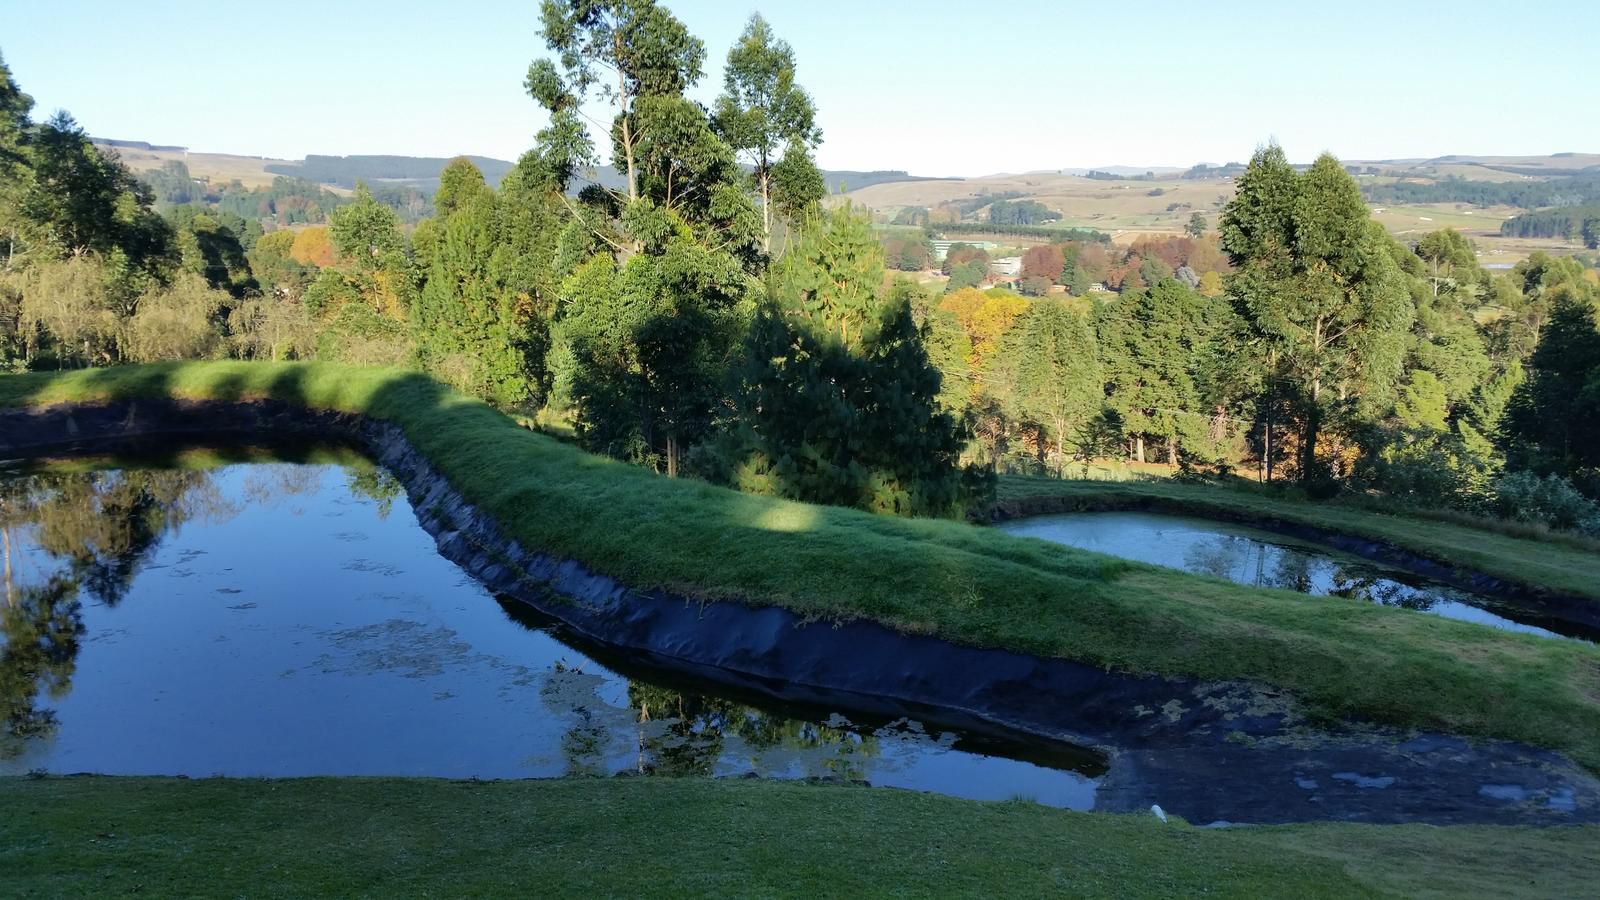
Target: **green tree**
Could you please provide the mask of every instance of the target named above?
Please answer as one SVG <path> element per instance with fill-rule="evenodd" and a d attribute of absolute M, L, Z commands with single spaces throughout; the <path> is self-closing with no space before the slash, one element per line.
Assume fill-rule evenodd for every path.
<path fill-rule="evenodd" d="M 330 237 L 341 258 L 350 262 L 360 272 L 370 273 L 383 269 L 397 267 L 405 252 L 405 239 L 399 229 L 398 217 L 393 210 L 377 202 L 365 184 L 358 183 L 354 202 L 336 210 L 330 220 Z"/>
<path fill-rule="evenodd" d="M 1017 416 L 1041 424 L 1055 455 L 1058 474 L 1064 464 L 1068 445 L 1100 410 L 1104 400 L 1103 378 L 1094 337 L 1084 318 L 1058 299 L 1044 299 L 1031 303 L 1014 325 L 1005 358 L 1012 361 L 1013 387 L 1009 397 Z"/>
<path fill-rule="evenodd" d="M 781 159 L 772 166 L 771 189 L 771 200 L 774 211 L 785 221 L 797 222 L 814 209 L 827 193 L 824 178 L 807 149 L 803 145 L 791 142 Z"/>
<path fill-rule="evenodd" d="M 803 231 L 799 240 L 782 259 L 774 272 L 777 293 L 805 313 L 807 318 L 832 334 L 848 349 L 855 349 L 879 308 L 878 293 L 886 276 L 883 255 L 867 216 L 857 212 L 848 203 L 832 211 L 821 211 Z"/>
<path fill-rule="evenodd" d="M 747 335 L 731 393 L 736 411 L 727 433 L 714 446 L 715 474 L 744 490 L 903 515 L 950 515 L 993 488 L 985 478 L 958 465 L 967 433 L 939 401 L 941 378 L 924 345 L 926 329 L 915 324 L 913 289 L 896 289 L 883 299 L 876 293 L 884 269 L 875 244 L 865 218 L 845 207 L 822 217 L 808 228 L 795 251 L 785 256 L 775 297 L 761 305 Z M 849 248 L 839 252 L 823 252 L 830 247 Z"/>
<path fill-rule="evenodd" d="M 1208 228 L 1208 224 L 1205 216 L 1199 212 L 1194 212 L 1190 217 L 1185 228 L 1185 232 L 1191 237 L 1197 240 L 1203 238 Z"/>
<path fill-rule="evenodd" d="M 1237 184 L 1237 194 L 1225 210 L 1221 225 L 1223 245 L 1237 271 L 1230 277 L 1229 288 L 1243 320 L 1254 330 L 1258 352 L 1271 355 L 1293 386 L 1299 422 L 1299 471 L 1302 478 L 1313 479 L 1329 470 L 1317 449 L 1328 418 L 1386 406 L 1401 375 L 1407 335 L 1415 313 L 1388 236 L 1371 218 L 1354 181 L 1334 157 L 1324 154 L 1303 176 L 1290 167 L 1280 147 L 1270 145 L 1258 151 Z"/>
<path fill-rule="evenodd" d="M 457 159 L 453 190 L 447 203 L 441 238 L 434 252 L 425 286 L 412 310 L 413 330 L 422 365 L 452 385 L 510 408 L 531 404 L 541 396 L 542 322 L 534 296 L 512 283 L 507 270 L 508 257 L 500 252 L 506 238 L 500 201 L 479 176 L 474 180 Z"/>
<path fill-rule="evenodd" d="M 763 264 L 761 216 L 751 200 L 733 150 L 715 133 L 703 109 L 682 95 L 699 77 L 705 48 L 669 12 L 648 0 L 546 0 L 543 6 L 544 38 L 561 62 L 535 61 L 526 80 L 531 95 L 551 112 L 551 125 L 539 133 L 535 156 L 569 215 L 556 243 L 555 269 L 573 272 L 562 284 L 556 336 L 561 364 L 556 380 L 557 396 L 574 406 L 579 436 L 589 447 L 677 473 L 680 454 L 706 431 L 725 363 L 756 295 Z M 610 131 L 612 159 L 627 168 L 627 195 L 592 187 L 583 190 L 576 205 L 564 198 L 570 179 L 596 155 L 578 114 L 578 103 L 595 91 L 616 110 Z"/>
<path fill-rule="evenodd" d="M 759 14 L 754 14 L 729 54 L 725 69 L 723 95 L 717 99 L 713 121 L 715 129 L 736 152 L 747 156 L 761 201 L 763 220 L 763 248 L 771 252 L 773 168 L 779 161 L 780 148 L 787 154 L 806 154 L 821 142 L 821 134 L 815 123 L 815 110 L 809 95 L 795 82 L 795 59 L 791 45 L 775 36 L 768 24 Z"/>
<path fill-rule="evenodd" d="M 579 107 L 595 91 L 601 101 L 617 109 L 609 131 L 627 181 L 627 200 L 639 200 L 638 143 L 648 137 L 649 128 L 637 121 L 637 103 L 642 97 L 679 96 L 700 77 L 706 49 L 671 13 L 652 0 L 543 0 L 541 7 L 542 35 L 561 65 L 544 58 L 531 64 L 525 85 L 535 100 L 552 114 L 551 124 L 541 135 L 541 145 L 563 182 L 578 167 L 593 162 L 593 150 L 586 136 Z"/>
<path fill-rule="evenodd" d="M 1570 474 L 1586 468 L 1600 467 L 1600 337 L 1592 304 L 1565 296 L 1556 305 L 1529 363 L 1526 381 L 1516 389 L 1506 411 L 1505 436 L 1511 454 L 1524 466 Z"/>
<path fill-rule="evenodd" d="M 1443 289 L 1453 286 L 1453 278 L 1457 270 L 1476 270 L 1476 254 L 1469 240 L 1453 229 L 1447 228 L 1426 234 L 1417 244 L 1416 253 L 1428 266 L 1433 295 L 1437 297 Z"/>
<path fill-rule="evenodd" d="M 1133 456 L 1138 462 L 1146 462 L 1146 439 L 1157 438 L 1168 443 L 1170 462 L 1176 463 L 1179 440 L 1184 430 L 1183 416 L 1195 413 L 1200 398 L 1191 366 L 1193 343 L 1202 337 L 1187 326 L 1194 320 L 1198 296 L 1175 281 L 1167 280 L 1146 291 L 1124 292 L 1116 302 L 1103 307 L 1097 331 L 1104 361 L 1109 405 L 1120 415 L 1125 432 L 1133 440 Z"/>

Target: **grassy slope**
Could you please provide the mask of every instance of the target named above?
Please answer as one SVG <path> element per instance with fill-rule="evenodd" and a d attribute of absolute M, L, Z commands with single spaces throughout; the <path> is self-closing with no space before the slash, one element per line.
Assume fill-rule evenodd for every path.
<path fill-rule="evenodd" d="M 673 895 L 836 896 L 930 895 L 1219 896 L 1582 896 L 1600 879 L 1599 828 L 1452 828 L 1327 825 L 1206 830 L 1144 816 L 1079 815 L 1024 803 L 980 803 L 891 790 L 744 781 L 625 779 L 479 783 L 392 779 L 317 779 L 278 781 L 73 778 L 36 781 L 0 778 L 0 868 L 11 896 L 294 896 Z"/>
<path fill-rule="evenodd" d="M 779 604 L 818 618 L 866 617 L 906 630 L 987 646 L 1002 646 L 1125 670 L 1218 679 L 1253 679 L 1287 688 L 1314 712 L 1516 739 L 1565 751 L 1591 769 L 1600 770 L 1600 652 L 1588 645 L 1542 640 L 1369 604 L 1250 589 L 945 521 L 910 521 L 745 495 L 697 482 L 668 480 L 527 432 L 499 413 L 412 373 L 321 364 L 187 363 L 0 378 L 0 406 L 145 395 L 228 399 L 271 396 L 315 406 L 361 412 L 398 422 L 457 488 L 524 544 L 573 558 L 636 587 L 665 587 L 698 596 Z"/>
<path fill-rule="evenodd" d="M 1313 503 L 1289 501 L 1246 490 L 1230 490 L 1165 481 L 1093 482 L 1007 476 L 1001 479 L 999 497 L 1002 501 L 1032 496 L 1069 496 L 1088 505 L 1120 503 L 1130 499 L 1149 499 L 1175 511 L 1202 514 L 1218 512 L 1284 520 L 1389 542 L 1427 557 L 1516 582 L 1600 600 L 1600 554 L 1590 542 L 1572 538 L 1537 540 L 1435 519 L 1379 513 L 1339 503 Z"/>

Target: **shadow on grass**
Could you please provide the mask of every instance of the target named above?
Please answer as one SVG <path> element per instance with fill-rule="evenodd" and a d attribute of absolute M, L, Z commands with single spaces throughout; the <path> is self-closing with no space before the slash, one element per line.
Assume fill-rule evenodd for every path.
<path fill-rule="evenodd" d="M 1070 659 L 1109 669 L 1211 679 L 1254 679 L 1285 688 L 1331 715 L 1514 738 L 1570 751 L 1600 769 L 1600 695 L 1593 649 L 1568 647 L 1375 607 L 1313 601 L 1169 573 L 947 521 L 899 519 L 742 494 L 700 482 L 673 480 L 530 433 L 482 402 L 466 398 L 418 373 L 331 365 L 223 362 L 166 364 L 0 378 L 0 407 L 148 398 L 265 401 L 371 417 L 392 423 L 453 487 L 519 545 L 569 560 L 638 590 L 662 589 L 684 597 L 786 607 L 804 618 L 828 621 L 862 619 L 959 643 Z M 184 432 L 210 437 L 220 430 L 193 421 Z"/>

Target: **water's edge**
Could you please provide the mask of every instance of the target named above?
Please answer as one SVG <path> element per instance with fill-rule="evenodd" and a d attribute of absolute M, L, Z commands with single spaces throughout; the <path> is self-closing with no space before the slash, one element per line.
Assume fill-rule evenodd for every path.
<path fill-rule="evenodd" d="M 0 459 L 87 453 L 136 439 L 177 439 L 199 444 L 224 437 L 326 437 L 354 441 L 402 481 L 420 522 L 446 556 L 494 591 L 528 604 L 583 637 L 685 675 L 780 699 L 841 707 L 843 711 L 923 718 L 971 730 L 1067 741 L 1106 752 L 1110 767 L 1096 797 L 1096 810 L 1136 811 L 1156 803 L 1193 821 L 1282 822 L 1330 819 L 1377 822 L 1552 824 L 1600 821 L 1600 782 L 1558 754 L 1507 741 L 1479 741 L 1366 727 L 1333 734 L 1308 728 L 1287 698 L 1258 686 L 1112 673 L 1071 661 L 960 645 L 925 636 L 905 635 L 873 622 L 814 623 L 782 608 L 726 602 L 704 604 L 669 592 L 632 590 L 577 563 L 520 547 L 452 488 L 394 424 L 276 402 L 227 403 L 137 399 L 112 403 L 0 411 Z"/>
<path fill-rule="evenodd" d="M 1600 601 L 1500 578 L 1428 556 L 1387 541 L 1353 535 L 1268 515 L 1259 515 L 1217 506 L 1191 504 L 1181 499 L 1129 494 L 1082 497 L 1067 495 L 1039 495 L 996 502 L 974 517 L 976 521 L 991 524 L 1043 515 L 1096 512 L 1144 512 L 1183 515 L 1236 524 L 1327 547 L 1420 576 L 1434 582 L 1516 604 L 1549 618 L 1600 629 Z"/>

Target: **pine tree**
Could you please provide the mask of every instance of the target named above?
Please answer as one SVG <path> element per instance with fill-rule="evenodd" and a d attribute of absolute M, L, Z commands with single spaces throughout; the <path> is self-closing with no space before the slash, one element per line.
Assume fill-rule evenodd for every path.
<path fill-rule="evenodd" d="M 1044 299 L 1033 302 L 1014 327 L 1015 338 L 1005 355 L 1015 360 L 1011 403 L 1017 416 L 1043 424 L 1055 454 L 1058 473 L 1064 464 L 1067 446 L 1073 442 L 1076 435 L 1100 410 L 1104 400 L 1103 380 L 1095 340 L 1084 318 L 1058 299 Z"/>
<path fill-rule="evenodd" d="M 1592 304 L 1564 296 L 1559 300 L 1529 362 L 1527 380 L 1517 388 L 1506 411 L 1505 436 L 1510 450 L 1526 466 L 1549 469 L 1565 474 L 1600 465 L 1600 337 Z"/>
<path fill-rule="evenodd" d="M 1354 181 L 1334 157 L 1323 154 L 1304 175 L 1296 173 L 1276 144 L 1259 150 L 1239 180 L 1236 195 L 1225 210 L 1221 225 L 1223 244 L 1237 270 L 1228 284 L 1239 313 L 1257 335 L 1258 354 L 1271 356 L 1293 383 L 1300 430 L 1298 470 L 1302 479 L 1320 478 L 1329 471 L 1317 448 L 1327 420 L 1348 414 L 1364 402 L 1369 408 L 1383 408 L 1400 380 L 1408 331 L 1414 314 L 1390 237 L 1371 219 Z"/>

